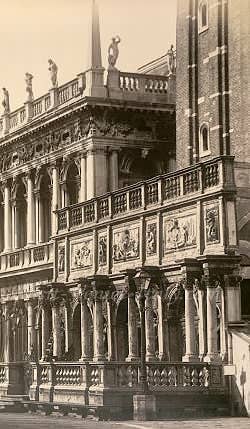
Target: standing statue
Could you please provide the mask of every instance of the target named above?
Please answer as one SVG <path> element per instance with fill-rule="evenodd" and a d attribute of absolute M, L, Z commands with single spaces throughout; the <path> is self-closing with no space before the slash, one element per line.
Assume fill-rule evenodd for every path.
<path fill-rule="evenodd" d="M 120 37 L 118 36 L 112 38 L 112 42 L 109 47 L 108 50 L 108 58 L 109 68 L 115 68 L 115 64 L 116 64 L 119 53 L 118 45 L 121 41 Z"/>
<path fill-rule="evenodd" d="M 51 59 L 49 59 L 48 62 L 49 66 L 48 70 L 50 71 L 51 80 L 52 84 L 52 88 L 57 88 L 58 86 L 57 76 L 58 68 L 55 62 Z"/>
<path fill-rule="evenodd" d="M 175 52 L 173 44 L 172 44 L 170 48 L 167 53 L 168 57 L 168 62 L 169 74 L 172 74 L 176 72 L 176 52 Z"/>
<path fill-rule="evenodd" d="M 26 73 L 25 75 L 26 89 L 27 94 L 28 92 L 27 101 L 32 102 L 34 98 L 32 84 L 33 75 L 27 72 Z"/>
<path fill-rule="evenodd" d="M 8 114 L 10 111 L 9 94 L 8 90 L 6 88 L 2 88 L 3 90 L 4 98 L 2 102 L 2 103 L 4 110 L 4 114 Z"/>

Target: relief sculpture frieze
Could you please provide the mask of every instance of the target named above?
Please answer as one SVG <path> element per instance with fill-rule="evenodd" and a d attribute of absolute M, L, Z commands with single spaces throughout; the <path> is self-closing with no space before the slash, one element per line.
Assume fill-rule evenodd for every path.
<path fill-rule="evenodd" d="M 206 209 L 205 214 L 206 234 L 206 242 L 209 243 L 213 243 L 218 242 L 220 238 L 219 235 L 219 208 L 218 206 L 214 206 Z"/>
<path fill-rule="evenodd" d="M 133 227 L 135 228 L 126 229 L 119 231 L 113 233 L 113 261 L 118 262 L 127 261 L 131 259 L 138 258 L 139 256 L 139 227 Z"/>
<path fill-rule="evenodd" d="M 73 269 L 77 269 L 84 268 L 92 266 L 93 262 L 93 241 L 92 239 L 88 239 L 81 242 L 71 244 L 71 265 Z"/>
<path fill-rule="evenodd" d="M 188 247 L 196 245 L 196 215 L 191 215 L 193 216 L 188 216 L 176 218 L 171 219 L 166 221 L 164 226 L 165 240 L 164 239 L 165 245 L 165 251 L 167 252 L 174 249 L 184 249 Z"/>

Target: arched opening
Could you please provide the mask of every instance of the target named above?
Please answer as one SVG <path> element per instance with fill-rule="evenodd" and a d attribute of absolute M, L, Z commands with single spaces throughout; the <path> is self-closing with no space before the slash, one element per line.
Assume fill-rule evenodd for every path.
<path fill-rule="evenodd" d="M 72 163 L 69 167 L 67 172 L 66 181 L 66 205 L 70 205 L 78 203 L 79 199 L 79 190 L 80 178 L 78 169 L 75 163 Z"/>
<path fill-rule="evenodd" d="M 201 155 L 205 155 L 209 153 L 210 149 L 209 140 L 209 129 L 207 124 L 203 124 L 200 128 L 200 149 Z"/>
<path fill-rule="evenodd" d="M 39 213 L 40 217 L 39 221 L 40 225 L 40 233 L 41 237 L 39 237 L 39 241 L 42 242 L 46 242 L 50 240 L 51 232 L 51 181 L 49 176 L 48 173 L 45 173 L 42 178 L 40 184 L 40 208 Z"/>
<path fill-rule="evenodd" d="M 73 319 L 73 340 L 72 349 L 70 353 L 72 360 L 78 360 L 80 359 L 82 354 L 81 343 L 81 307 L 79 303 L 74 310 Z M 88 344 L 89 358 L 92 359 L 93 357 L 93 326 L 92 317 L 90 311 L 87 306 L 87 313 L 88 335 L 88 339 L 87 337 Z"/>
<path fill-rule="evenodd" d="M 24 185 L 22 181 L 19 181 L 16 187 L 16 191 L 15 195 L 16 199 L 14 207 L 14 218 L 15 230 L 14 239 L 15 243 L 15 248 L 21 248 L 27 245 L 27 209 L 26 194 L 26 190 Z"/>
<path fill-rule="evenodd" d="M 162 172 L 160 167 L 161 165 L 160 161 L 157 162 L 156 155 L 151 154 L 143 157 L 141 156 L 133 157 L 133 155 L 128 155 L 128 157 L 124 156 L 124 157 L 121 161 L 119 183 L 119 187 L 124 187 L 156 176 Z"/>
<path fill-rule="evenodd" d="M 4 200 L 2 192 L 0 192 L 0 251 L 1 253 L 4 249 Z"/>

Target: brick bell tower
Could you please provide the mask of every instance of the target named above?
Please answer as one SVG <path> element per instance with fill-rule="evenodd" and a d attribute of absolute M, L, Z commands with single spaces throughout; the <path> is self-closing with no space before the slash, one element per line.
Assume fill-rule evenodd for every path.
<path fill-rule="evenodd" d="M 250 297 L 250 140 L 250 99 L 249 95 L 250 81 L 250 30 L 249 26 L 250 6 L 250 0 L 178 0 L 177 29 L 177 90 L 176 111 L 177 132 L 176 148 L 177 168 L 184 168 L 198 162 L 203 162 L 220 155 L 234 155 L 234 177 L 237 190 L 237 231 L 239 251 L 242 256 L 241 268 L 242 284 Z"/>

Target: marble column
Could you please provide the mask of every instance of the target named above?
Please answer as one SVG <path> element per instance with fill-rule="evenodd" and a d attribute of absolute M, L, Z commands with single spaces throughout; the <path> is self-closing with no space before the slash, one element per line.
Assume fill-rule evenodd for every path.
<path fill-rule="evenodd" d="M 86 183 L 87 179 L 86 174 L 86 159 L 85 155 L 82 154 L 81 157 L 81 172 L 80 185 L 80 189 L 79 202 L 84 202 L 86 199 Z"/>
<path fill-rule="evenodd" d="M 108 352 L 108 360 L 110 361 L 114 359 L 114 349 L 113 332 L 112 313 L 112 301 L 109 297 L 107 300 L 107 334 Z"/>
<path fill-rule="evenodd" d="M 57 232 L 57 214 L 53 212 L 59 208 L 59 178 L 58 167 L 55 165 L 53 165 L 52 170 L 52 216 L 51 220 L 52 226 L 52 235 L 55 235 Z"/>
<path fill-rule="evenodd" d="M 48 310 L 46 303 L 43 303 L 42 306 L 41 322 L 42 324 L 42 360 L 45 360 L 46 352 L 46 351 L 48 344 L 50 333 L 49 319 Z"/>
<path fill-rule="evenodd" d="M 87 361 L 90 359 L 89 352 L 89 332 L 88 313 L 87 299 L 83 294 L 80 298 L 81 312 L 81 356 L 80 360 L 83 361 Z"/>
<path fill-rule="evenodd" d="M 196 344 L 195 340 L 196 336 L 195 327 L 195 304 L 193 296 L 193 284 L 190 285 L 188 281 L 184 283 L 185 293 L 185 326 L 186 346 L 186 350 L 185 354 L 182 358 L 183 362 L 191 362 L 198 361 L 198 357 L 197 357 L 195 344 Z"/>
<path fill-rule="evenodd" d="M 43 208 L 41 198 L 40 191 L 36 190 L 35 194 L 36 198 L 36 212 L 35 210 L 36 218 L 36 242 L 38 243 L 42 243 L 44 239 L 44 227 Z"/>
<path fill-rule="evenodd" d="M 14 200 L 12 202 L 12 227 L 13 247 L 14 249 L 18 249 L 20 246 L 20 228 L 19 230 L 20 222 L 20 212 L 18 206 L 18 201 Z"/>
<path fill-rule="evenodd" d="M 109 185 L 110 183 L 109 189 L 110 187 L 109 191 L 112 192 L 118 189 L 118 152 L 114 150 L 112 150 L 112 151 L 109 158 Z"/>
<path fill-rule="evenodd" d="M 9 183 L 8 185 L 7 181 L 4 185 L 4 252 L 9 252 L 12 248 L 12 222 L 11 209 L 10 198 L 11 196 Z"/>
<path fill-rule="evenodd" d="M 27 349 L 28 355 L 30 355 L 35 352 L 36 352 L 36 338 L 35 323 L 34 304 L 33 300 L 28 300 L 27 305 L 27 318 L 28 324 L 27 328 L 28 332 L 28 336 Z"/>
<path fill-rule="evenodd" d="M 128 345 L 129 353 L 127 358 L 125 359 L 128 361 L 134 361 L 139 359 L 138 352 L 138 343 L 137 322 L 137 305 L 135 301 L 135 295 L 133 292 L 129 292 L 128 295 Z"/>
<path fill-rule="evenodd" d="M 165 348 L 166 341 L 167 331 L 164 320 L 163 309 L 163 305 L 162 296 L 160 295 L 159 294 L 157 298 L 158 302 L 158 334 L 159 354 L 159 359 L 161 360 L 165 360 L 166 358 L 166 346 Z"/>
<path fill-rule="evenodd" d="M 4 362 L 6 363 L 10 362 L 11 358 L 10 353 L 10 347 L 11 329 L 10 310 L 10 303 L 5 303 L 4 306 L 4 315 L 5 323 L 4 336 L 5 334 L 4 341 Z"/>
<path fill-rule="evenodd" d="M 207 354 L 204 359 L 205 362 L 220 361 L 220 357 L 218 353 L 217 338 L 217 310 L 216 306 L 217 290 L 217 283 L 209 279 L 206 279 L 207 293 Z"/>
<path fill-rule="evenodd" d="M 94 307 L 94 321 L 93 319 L 94 325 L 94 356 L 93 360 L 96 361 L 101 361 L 105 360 L 104 351 L 104 338 L 103 327 L 104 329 L 103 322 L 102 301 L 101 296 L 103 296 L 98 293 L 96 293 Z"/>
<path fill-rule="evenodd" d="M 95 197 L 96 190 L 96 186 L 95 184 L 96 180 L 95 171 L 95 151 L 93 150 L 88 150 L 87 154 L 86 163 L 86 179 L 87 177 L 86 186 L 86 194 L 87 200 L 92 198 Z"/>
<path fill-rule="evenodd" d="M 60 358 L 62 353 L 61 346 L 61 341 L 62 337 L 61 334 L 61 321 L 60 306 L 60 302 L 56 298 L 52 303 L 52 322 L 53 342 L 53 356 Z"/>
<path fill-rule="evenodd" d="M 200 285 L 199 284 L 197 293 L 198 303 L 198 309 L 199 323 L 198 327 L 199 333 L 199 359 L 202 361 L 207 351 L 206 344 L 207 344 L 206 331 L 206 315 L 205 296 L 205 292 L 204 288 Z"/>
<path fill-rule="evenodd" d="M 145 325 L 146 347 L 146 361 L 152 361 L 156 360 L 155 349 L 155 330 L 153 314 L 153 309 L 152 296 L 150 295 L 146 295 L 145 308 Z"/>
<path fill-rule="evenodd" d="M 35 221 L 34 223 L 35 215 L 35 207 L 34 194 L 33 183 L 32 179 L 30 175 L 28 175 L 27 180 L 27 244 L 28 246 L 36 244 L 35 243 Z"/>

